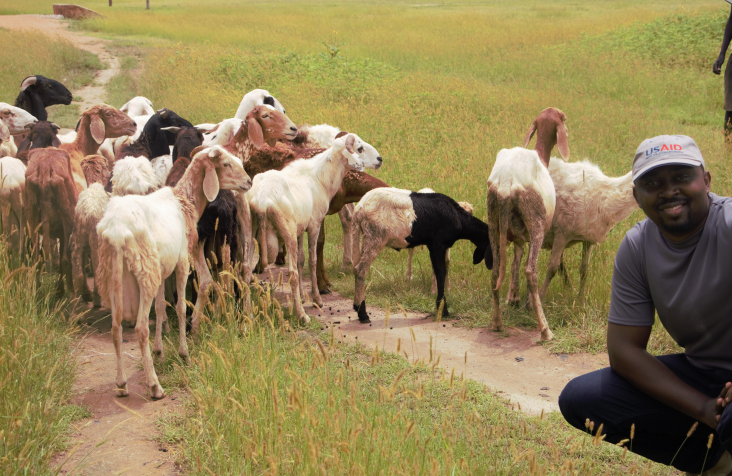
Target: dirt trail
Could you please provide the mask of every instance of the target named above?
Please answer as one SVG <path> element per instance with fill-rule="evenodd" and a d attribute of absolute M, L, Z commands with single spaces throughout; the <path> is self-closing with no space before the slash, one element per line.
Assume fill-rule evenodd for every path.
<path fill-rule="evenodd" d="M 85 318 L 86 332 L 72 356 L 80 361 L 79 375 L 74 385 L 72 403 L 84 406 L 92 412 L 92 418 L 75 423 L 69 451 L 55 456 L 52 465 L 60 474 L 95 475 L 123 474 L 161 476 L 181 473 L 174 464 L 175 454 L 152 440 L 158 432 L 154 422 L 166 413 L 180 411 L 181 398 L 175 389 L 167 388 L 168 396 L 162 401 L 152 402 L 146 394 L 145 378 L 140 366 L 140 352 L 137 338 L 133 328 L 123 328 L 123 359 L 128 378 L 129 398 L 115 398 L 116 358 L 110 335 L 111 317 L 108 310 L 93 310 Z M 108 41 L 67 30 L 65 22 L 52 16 L 28 15 L 12 16 L 0 16 L 0 27 L 11 29 L 33 29 L 70 42 L 79 48 L 97 55 L 108 68 L 98 72 L 93 84 L 73 92 L 74 97 L 82 97 L 80 102 L 73 101 L 82 111 L 88 107 L 106 101 L 105 85 L 119 72 L 120 61 L 103 48 Z"/>
<path fill-rule="evenodd" d="M 433 361 L 440 357 L 439 367 L 450 373 L 454 367 L 456 376 L 464 373 L 469 378 L 484 383 L 519 405 L 524 412 L 531 414 L 558 410 L 557 398 L 568 381 L 577 376 L 609 365 L 607 354 L 552 354 L 543 346 L 536 343 L 540 338 L 539 332 L 509 328 L 507 334 L 493 332 L 484 328 L 468 329 L 455 326 L 448 320 L 438 323 L 426 313 L 409 312 L 405 315 L 392 309 L 388 329 L 385 325 L 385 311 L 369 305 L 371 324 L 360 324 L 351 301 L 335 293 L 323 296 L 324 309 L 320 312 L 311 307 L 305 307 L 309 315 L 318 317 L 337 338 L 349 342 L 359 342 L 372 349 L 376 347 L 395 352 L 401 339 L 400 352 L 411 361 L 419 359 L 429 363 L 431 344 Z M 270 270 L 276 284 L 279 280 L 279 273 L 285 273 L 281 282 L 288 283 L 285 269 L 271 266 L 259 278 L 270 282 Z M 278 290 L 284 304 L 289 293 L 289 284 Z M 306 291 L 310 294 L 310 280 L 306 279 Z M 413 330 L 416 343 L 411 336 Z"/>

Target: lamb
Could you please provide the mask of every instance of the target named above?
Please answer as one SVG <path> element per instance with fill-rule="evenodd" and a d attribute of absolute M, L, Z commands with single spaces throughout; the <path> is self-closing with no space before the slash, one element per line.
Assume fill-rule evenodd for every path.
<path fill-rule="evenodd" d="M 261 106 L 266 105 L 283 114 L 285 114 L 285 110 L 278 100 L 272 96 L 268 91 L 261 89 L 256 89 L 245 94 L 234 117 L 237 119 L 245 120 L 248 114 L 257 106 Z"/>
<path fill-rule="evenodd" d="M 207 203 L 215 199 L 220 189 L 246 191 L 251 187 L 251 181 L 238 160 L 218 146 L 199 151 L 194 157 L 188 170 L 175 188 L 165 187 L 147 196 L 130 195 L 112 198 L 97 228 L 99 239 L 99 289 L 102 301 L 112 309 L 112 336 L 117 358 L 117 396 L 128 396 L 127 381 L 121 361 L 122 319 L 135 322 L 148 387 L 152 398 L 159 399 L 165 396 L 154 369 L 149 344 L 148 316 L 154 298 L 156 315 L 156 332 L 153 351 L 162 359 L 162 327 L 165 317 L 164 280 L 175 271 L 178 296 L 184 296 L 189 269 L 189 255 L 195 256 L 198 243 L 196 224 Z M 179 321 L 180 339 L 179 354 L 188 360 L 185 315 L 185 299 L 178 299 L 176 307 Z M 194 315 L 193 327 L 198 325 Z"/>
<path fill-rule="evenodd" d="M 412 265 L 415 248 L 408 248 L 408 256 L 406 278 L 411 281 L 412 279 Z M 450 253 L 449 248 L 446 253 L 445 270 L 446 268 L 445 285 L 445 289 L 449 291 L 451 288 L 449 281 Z M 473 205 L 467 202 L 457 202 L 462 208 L 472 215 L 473 213 Z M 437 282 L 434 273 L 432 275 L 432 282 L 431 293 L 437 293 Z M 418 191 L 417 193 L 435 193 L 435 191 L 429 188 L 425 188 Z"/>
<path fill-rule="evenodd" d="M 45 108 L 54 105 L 61 104 L 68 105 L 72 102 L 72 95 L 70 91 L 58 81 L 39 75 L 25 77 L 20 86 L 20 92 L 15 102 L 15 106 L 20 108 L 28 112 L 38 119 L 44 121 L 48 119 L 48 115 Z"/>
<path fill-rule="evenodd" d="M 90 107 L 83 113 L 78 126 L 77 136 L 72 144 L 60 144 L 59 149 L 66 151 L 70 157 L 72 176 L 76 184 L 77 192 L 83 191 L 86 187 L 86 183 L 80 164 L 84 157 L 95 154 L 105 138 L 113 138 L 134 133 L 136 129 L 135 122 L 124 113 L 108 105 L 101 104 Z"/>
<path fill-rule="evenodd" d="M 51 260 L 51 240 L 60 239 L 60 274 L 56 291 L 59 296 L 64 294 L 64 278 L 69 290 L 73 290 L 72 274 L 70 267 L 70 236 L 72 232 L 74 212 L 78 197 L 78 193 L 73 175 L 70 155 L 64 151 L 53 148 L 31 150 L 28 156 L 28 167 L 25 172 L 26 190 L 24 204 L 24 211 L 31 231 L 37 230 L 38 224 L 42 224 L 43 245 L 45 260 Z M 34 247 L 34 261 L 37 261 L 37 247 Z"/>
<path fill-rule="evenodd" d="M 10 157 L 1 157 L 0 162 L 0 222 L 4 234 L 13 248 L 16 248 L 14 241 L 17 239 L 17 249 L 22 257 L 24 244 L 25 218 L 23 203 L 25 191 L 25 176 L 26 166 L 18 159 Z"/>
<path fill-rule="evenodd" d="M 491 253 L 488 225 L 470 214 L 451 198 L 439 193 L 422 193 L 393 188 L 377 188 L 365 194 L 355 208 L 353 222 L 357 232 L 363 239 L 362 245 L 354 247 L 355 279 L 354 309 L 358 314 L 360 323 L 370 323 L 365 301 L 365 280 L 368 270 L 380 251 L 386 246 L 396 249 L 411 248 L 425 244 L 429 251 L 433 269 L 437 282 L 437 293 L 436 306 L 438 311 L 442 308 L 442 316 L 448 316 L 449 312 L 444 292 L 444 283 L 446 275 L 446 253 L 458 239 L 469 239 L 476 247 L 473 256 L 473 264 L 478 264 Z M 490 270 L 492 263 L 486 263 Z"/>
<path fill-rule="evenodd" d="M 159 189 L 162 185 L 149 160 L 144 157 L 127 157 L 115 162 L 113 172 L 111 179 L 112 187 L 112 195 L 117 196 L 123 196 L 132 194 L 137 195 L 147 195 Z"/>
<path fill-rule="evenodd" d="M 72 272 L 75 291 L 84 301 L 93 301 L 94 307 L 101 307 L 101 299 L 98 293 L 98 284 L 95 278 L 93 296 L 88 288 L 83 270 L 83 257 L 87 249 L 89 250 L 92 270 L 95 276 L 98 263 L 98 239 L 96 231 L 96 227 L 103 216 L 110 197 L 104 189 L 110 177 L 107 159 L 100 155 L 92 155 L 85 158 L 81 164 L 88 185 L 87 189 L 80 193 L 75 209 L 72 254 Z"/>
<path fill-rule="evenodd" d="M 553 335 L 546 322 L 538 291 L 536 270 L 539 253 L 546 233 L 551 226 L 556 204 L 556 192 L 548 169 L 551 150 L 556 144 L 565 161 L 570 155 L 567 142 L 566 115 L 556 108 L 546 108 L 533 122 L 525 137 L 524 146 L 528 144 L 534 133 L 538 131 L 535 150 L 531 151 L 524 148 L 503 149 L 499 153 L 488 180 L 487 206 L 489 234 L 491 240 L 492 260 L 486 255 L 486 265 L 492 272 L 493 303 L 494 307 L 493 324 L 494 330 L 499 331 L 503 329 L 500 307 L 500 288 L 505 275 L 508 242 L 513 240 L 515 255 L 522 256 L 524 243 L 529 240 L 530 246 L 525 272 L 530 303 L 536 315 L 542 340 L 551 340 Z M 519 269 L 515 259 L 512 269 L 512 279 L 518 280 Z M 518 296 L 508 295 L 509 302 L 518 301 Z"/>
<path fill-rule="evenodd" d="M 310 322 L 301 303 L 301 275 L 304 258 L 303 245 L 303 232 L 308 231 L 309 261 L 311 274 L 313 301 L 318 307 L 323 305 L 318 290 L 316 272 L 316 244 L 322 221 L 326 214 L 331 200 L 336 193 L 349 167 L 361 171 L 367 166 L 375 168 L 381 165 L 381 157 L 373 158 L 367 164 L 358 156 L 364 152 L 364 142 L 354 134 L 349 134 L 334 141 L 333 146 L 310 160 L 295 161 L 281 171 L 267 171 L 255 177 L 250 200 L 253 215 L 258 223 L 252 225 L 253 230 L 257 229 L 259 224 L 266 224 L 266 233 L 271 236 L 275 232 L 284 241 L 288 255 L 291 288 L 298 318 L 305 322 Z M 268 243 L 268 237 L 262 236 L 259 242 Z"/>
<path fill-rule="evenodd" d="M 544 237 L 543 247 L 552 251 L 545 280 L 540 292 L 540 298 L 544 299 L 552 278 L 562 266 L 562 257 L 565 249 L 580 242 L 583 244 L 582 259 L 580 267 L 580 282 L 578 302 L 583 305 L 588 263 L 592 247 L 603 242 L 610 231 L 616 224 L 629 216 L 637 207 L 633 192 L 632 172 L 617 178 L 606 177 L 598 167 L 587 161 L 568 163 L 552 157 L 548 168 L 556 190 L 556 207 L 551 227 Z M 510 295 L 519 295 L 516 288 Z M 511 286 L 518 285 L 518 281 L 512 281 Z"/>

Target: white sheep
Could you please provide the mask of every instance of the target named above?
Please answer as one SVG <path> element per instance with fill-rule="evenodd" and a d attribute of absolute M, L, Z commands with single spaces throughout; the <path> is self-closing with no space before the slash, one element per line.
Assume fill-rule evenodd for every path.
<path fill-rule="evenodd" d="M 296 160 L 280 171 L 272 170 L 256 175 L 250 197 L 254 232 L 262 223 L 269 237 L 260 236 L 260 243 L 268 243 L 275 232 L 284 241 L 288 257 L 291 288 L 298 318 L 306 322 L 310 322 L 301 303 L 301 276 L 304 259 L 303 244 L 303 232 L 308 231 L 309 262 L 312 284 L 313 303 L 322 307 L 322 300 L 318 291 L 316 272 L 316 246 L 321 224 L 328 210 L 330 202 L 340 186 L 343 178 L 350 168 L 363 171 L 365 167 L 378 168 L 382 162 L 378 154 L 366 164 L 358 155 L 364 151 L 365 143 L 356 134 L 348 134 L 332 142 L 332 147 L 308 160 Z M 266 263 L 266 247 L 260 253 L 260 258 Z"/>
<path fill-rule="evenodd" d="M 577 243 L 583 243 L 582 258 L 580 268 L 580 284 L 578 300 L 580 304 L 584 303 L 585 285 L 588 265 L 593 245 L 602 243 L 615 225 L 626 218 L 638 207 L 633 194 L 632 173 L 613 178 L 607 176 L 595 165 L 587 161 L 568 163 L 553 157 L 548 168 L 556 190 L 556 206 L 551 229 L 545 234 L 543 248 L 552 250 L 545 280 L 539 295 L 543 300 L 553 277 L 562 265 L 562 257 L 565 249 Z M 511 287 L 518 286 L 518 280 L 514 281 L 512 276 Z M 517 289 L 511 294 L 518 295 Z"/>
<path fill-rule="evenodd" d="M 267 90 L 261 89 L 255 89 L 244 95 L 237 111 L 234 117 L 241 120 L 245 120 L 248 114 L 257 106 L 266 105 L 284 114 L 285 110 L 278 100 L 271 95 Z"/>
<path fill-rule="evenodd" d="M 188 360 L 185 313 L 185 287 L 189 273 L 189 255 L 196 256 L 198 243 L 196 224 L 207 204 L 215 199 L 220 189 L 247 191 L 251 186 L 251 181 L 238 160 L 219 146 L 204 149 L 194 156 L 189 167 L 175 188 L 165 187 L 147 196 L 130 195 L 112 198 L 97 228 L 99 239 L 99 288 L 102 301 L 112 309 L 112 336 L 117 358 L 116 392 L 118 396 L 128 396 L 127 380 L 121 361 L 122 319 L 135 322 L 148 388 L 153 399 L 159 399 L 165 396 L 154 369 L 149 344 L 148 316 L 154 298 L 156 315 L 156 332 L 153 351 L 162 358 L 162 327 L 165 311 L 164 280 L 175 271 L 177 290 L 179 298 L 176 307 L 179 323 L 180 339 L 179 354 Z M 194 318 L 194 327 L 198 324 Z"/>
<path fill-rule="evenodd" d="M 23 199 L 25 191 L 25 176 L 26 166 L 18 159 L 9 156 L 0 158 L 0 192 L 1 222 L 3 233 L 12 243 L 16 238 L 18 241 L 18 248 L 21 254 L 23 253 L 24 236 L 25 226 L 25 217 L 23 203 Z M 15 243 L 11 244 L 15 249 Z"/>
<path fill-rule="evenodd" d="M 500 288 L 505 276 L 508 241 L 514 241 L 514 253 L 520 256 L 523 252 L 523 245 L 527 240 L 530 244 L 525 272 L 530 304 L 535 312 L 542 340 L 551 340 L 553 335 L 546 321 L 538 292 L 537 277 L 537 262 L 545 234 L 551 226 L 556 204 L 556 193 L 548 168 L 551 150 L 557 144 L 563 158 L 569 158 L 569 149 L 567 144 L 566 115 L 556 108 L 548 108 L 543 111 L 532 124 L 524 140 L 525 147 L 537 130 L 536 150 L 532 151 L 524 148 L 503 149 L 499 153 L 488 180 L 487 207 L 489 232 L 493 258 L 490 264 L 486 258 L 486 265 L 492 264 L 492 282 L 494 311 L 493 320 L 494 330 L 503 330 L 500 308 Z M 518 301 L 518 296 L 508 295 L 509 302 Z M 512 267 L 512 276 L 518 276 L 519 269 Z"/>
<path fill-rule="evenodd" d="M 156 113 L 153 107 L 152 102 L 148 99 L 138 95 L 123 105 L 120 110 L 126 113 L 132 118 L 140 116 L 150 116 Z"/>
<path fill-rule="evenodd" d="M 131 194 L 138 195 L 145 195 L 159 189 L 163 183 L 159 179 L 149 160 L 144 157 L 126 157 L 114 163 L 113 174 L 111 179 L 112 185 L 112 194 L 116 196 L 123 196 Z"/>
<path fill-rule="evenodd" d="M 0 157 L 16 157 L 18 149 L 14 139 L 12 135 L 26 133 L 26 127 L 38 122 L 35 117 L 23 109 L 0 102 Z"/>
<path fill-rule="evenodd" d="M 98 153 L 102 155 L 112 162 L 118 150 L 124 145 L 132 142 L 138 139 L 146 123 L 155 113 L 150 100 L 138 95 L 123 105 L 119 110 L 125 113 L 135 121 L 137 129 L 136 134 L 123 136 L 111 139 L 105 139 L 98 149 Z"/>

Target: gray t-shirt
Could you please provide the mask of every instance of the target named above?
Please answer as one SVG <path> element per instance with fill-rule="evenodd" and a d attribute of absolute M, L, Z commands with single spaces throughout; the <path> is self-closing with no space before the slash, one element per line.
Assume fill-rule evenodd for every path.
<path fill-rule="evenodd" d="M 732 198 L 718 196 L 710 193 L 711 204 L 708 217 L 703 229 L 683 242 L 673 242 L 666 239 L 654 223 L 646 219 L 629 230 L 621 244 L 615 259 L 610 308 L 608 322 L 630 326 L 653 326 L 655 309 L 660 320 L 673 339 L 685 349 L 685 353 L 690 362 L 701 369 L 720 368 L 732 371 Z"/>

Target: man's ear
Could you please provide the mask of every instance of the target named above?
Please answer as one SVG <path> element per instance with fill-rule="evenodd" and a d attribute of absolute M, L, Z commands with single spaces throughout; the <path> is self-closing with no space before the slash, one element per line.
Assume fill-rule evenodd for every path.
<path fill-rule="evenodd" d="M 704 174 L 704 179 L 706 186 L 706 192 L 709 193 L 710 193 L 711 180 L 712 180 L 711 174 L 709 171 L 705 171 Z"/>
<path fill-rule="evenodd" d="M 632 187 L 633 196 L 636 202 L 640 209 L 640 204 L 637 196 L 637 192 L 635 184 L 633 184 Z"/>

